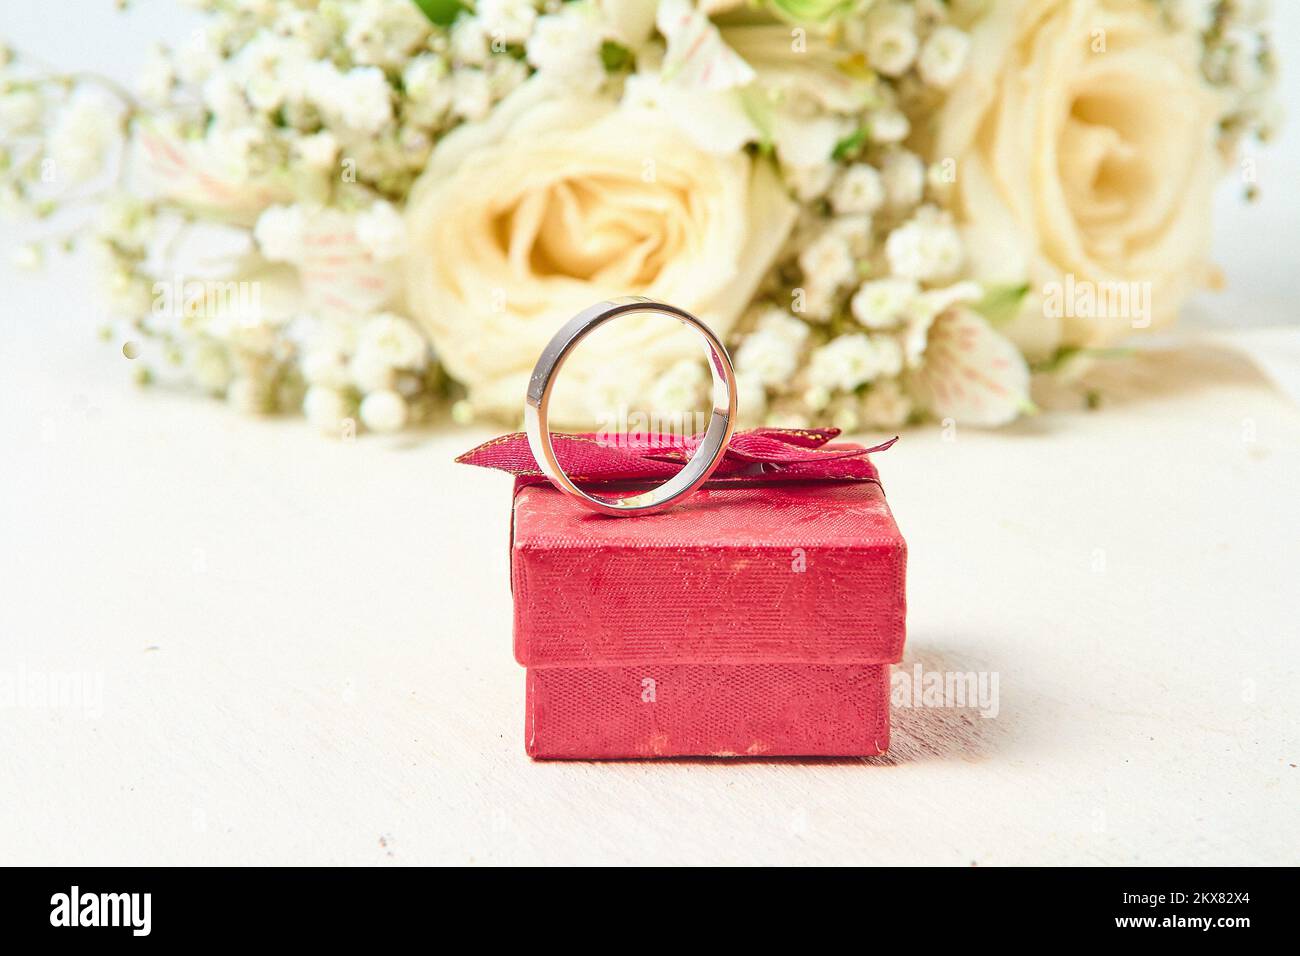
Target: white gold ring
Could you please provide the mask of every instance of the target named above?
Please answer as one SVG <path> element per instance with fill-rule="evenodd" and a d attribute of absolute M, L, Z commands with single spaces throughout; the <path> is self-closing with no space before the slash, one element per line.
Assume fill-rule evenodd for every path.
<path fill-rule="evenodd" d="M 597 303 L 578 314 L 559 330 L 542 353 L 530 377 L 524 408 L 525 430 L 533 456 L 550 482 L 589 508 L 602 514 L 620 516 L 653 513 L 681 501 L 706 482 L 723 458 L 734 428 L 737 408 L 737 391 L 733 368 L 724 346 L 714 333 L 694 315 L 673 306 L 641 297 L 625 297 Z M 712 377 L 712 415 L 699 445 L 680 472 L 652 490 L 625 497 L 600 498 L 583 491 L 566 475 L 558 462 L 548 427 L 548 407 L 553 385 L 565 360 L 586 335 L 608 321 L 634 313 L 657 313 L 675 318 L 703 337 Z"/>

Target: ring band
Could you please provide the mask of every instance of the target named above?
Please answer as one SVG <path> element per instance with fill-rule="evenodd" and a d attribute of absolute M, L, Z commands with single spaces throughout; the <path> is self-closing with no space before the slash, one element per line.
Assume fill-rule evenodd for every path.
<path fill-rule="evenodd" d="M 683 309 L 641 297 L 624 297 L 597 303 L 575 316 L 556 333 L 541 355 L 530 377 L 524 409 L 525 429 L 532 454 L 549 480 L 560 490 L 578 499 L 585 506 L 602 514 L 620 516 L 657 512 L 687 497 L 707 480 L 722 460 L 734 428 L 737 406 L 737 389 L 731 361 L 721 341 L 702 321 Z M 565 474 L 556 457 L 547 422 L 550 394 L 559 371 L 567 357 L 587 334 L 608 321 L 633 313 L 657 313 L 675 318 L 698 333 L 704 339 L 712 378 L 712 415 L 701 442 L 682 470 L 661 485 L 649 491 L 622 498 L 601 499 L 584 492 Z"/>

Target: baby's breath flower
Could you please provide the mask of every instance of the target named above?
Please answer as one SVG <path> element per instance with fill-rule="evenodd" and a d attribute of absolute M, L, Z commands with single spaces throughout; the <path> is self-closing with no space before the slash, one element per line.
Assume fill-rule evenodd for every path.
<path fill-rule="evenodd" d="M 295 262 L 301 258 L 306 222 L 304 210 L 300 205 L 287 206 L 277 205 L 268 207 L 259 217 L 254 228 L 254 237 L 263 255 L 270 260 Z"/>
<path fill-rule="evenodd" d="M 395 432 L 404 427 L 408 419 L 409 410 L 405 399 L 395 391 L 385 389 L 368 393 L 360 404 L 359 414 L 366 427 L 377 432 Z"/>
<path fill-rule="evenodd" d="M 882 160 L 881 175 L 889 208 L 895 212 L 907 210 L 919 203 L 924 193 L 926 173 L 924 165 L 919 156 L 905 149 L 893 149 L 888 152 Z"/>
<path fill-rule="evenodd" d="M 873 7 L 867 17 L 866 26 L 867 33 L 866 46 L 868 60 L 873 69 L 887 76 L 899 76 L 910 68 L 917 54 L 918 42 L 913 8 L 908 4 L 888 2 Z"/>
<path fill-rule="evenodd" d="M 899 143 L 906 139 L 910 132 L 910 124 L 907 118 L 900 110 L 892 108 L 882 108 L 872 112 L 869 117 L 868 128 L 870 138 L 874 143 L 887 144 Z"/>
<path fill-rule="evenodd" d="M 477 15 L 491 40 L 508 43 L 515 43 L 525 41 L 530 34 L 537 18 L 537 12 L 533 0 L 479 0 L 476 7 Z"/>
<path fill-rule="evenodd" d="M 863 399 L 861 407 L 862 420 L 865 426 L 890 429 L 900 427 L 906 423 L 912 411 L 912 403 L 896 379 L 884 379 L 871 385 Z"/>
<path fill-rule="evenodd" d="M 315 385 L 307 389 L 303 399 L 303 412 L 309 423 L 327 433 L 338 434 L 345 419 L 349 417 L 352 411 L 351 403 L 343 393 L 337 389 L 321 385 Z"/>
<path fill-rule="evenodd" d="M 785 179 L 800 201 L 809 202 L 821 197 L 826 193 L 835 177 L 836 167 L 833 163 L 827 162 L 809 166 L 797 166 L 786 164 L 783 168 Z"/>
<path fill-rule="evenodd" d="M 306 165 L 318 170 L 333 169 L 340 147 L 337 138 L 326 129 L 312 135 L 301 136 L 293 142 L 293 151 Z"/>
<path fill-rule="evenodd" d="M 650 410 L 661 413 L 690 411 L 701 402 L 709 377 L 702 364 L 694 360 L 682 360 L 675 363 L 654 382 L 648 395 Z"/>
<path fill-rule="evenodd" d="M 358 342 L 358 354 L 369 352 L 382 358 L 392 369 L 421 369 L 426 365 L 428 357 L 428 346 L 424 338 L 411 321 L 399 315 L 385 313 L 374 316 L 368 320 L 361 330 Z"/>
<path fill-rule="evenodd" d="M 580 5 L 566 5 L 559 13 L 540 17 L 526 45 L 528 61 L 544 74 L 579 89 L 595 90 L 603 81 L 605 72 L 600 57 L 602 38 L 599 30 L 595 29 L 590 14 Z"/>
<path fill-rule="evenodd" d="M 810 385 L 828 391 L 850 391 L 876 378 L 885 368 L 885 363 L 890 357 L 882 354 L 877 342 L 864 333 L 849 333 L 835 338 L 825 345 L 813 351 L 808 372 Z"/>
<path fill-rule="evenodd" d="M 899 278 L 884 278 L 863 283 L 851 299 L 850 310 L 856 320 L 866 328 L 879 329 L 894 327 L 905 318 L 909 304 L 919 292 L 919 287 L 914 280 Z"/>
<path fill-rule="evenodd" d="M 885 199 L 885 188 L 880 172 L 870 165 L 863 163 L 855 163 L 842 172 L 830 192 L 829 198 L 833 211 L 842 214 L 873 213 L 880 208 Z"/>
<path fill-rule="evenodd" d="M 799 349 L 775 329 L 760 329 L 747 337 L 736 353 L 737 374 L 742 373 L 765 386 L 777 386 L 786 382 L 797 370 L 799 363 Z M 808 326 L 798 323 L 806 330 Z"/>
<path fill-rule="evenodd" d="M 932 86 L 944 89 L 952 85 L 965 68 L 970 42 L 967 33 L 950 26 L 941 26 L 932 33 L 925 43 L 917 60 L 917 69 L 923 81 Z"/>
<path fill-rule="evenodd" d="M 914 217 L 891 232 L 885 243 L 885 252 L 893 275 L 920 281 L 935 281 L 950 278 L 962 267 L 965 255 L 960 235 L 949 220 L 933 207 L 923 207 Z"/>
<path fill-rule="evenodd" d="M 263 414 L 271 410 L 271 402 L 270 389 L 266 383 L 254 377 L 240 377 L 231 381 L 226 391 L 226 401 L 233 407 L 243 413 L 253 415 Z"/>
<path fill-rule="evenodd" d="M 406 233 L 405 220 L 389 202 L 378 201 L 356 217 L 356 234 L 360 242 L 375 259 L 383 261 L 397 259 L 404 253 L 406 246 Z"/>
<path fill-rule="evenodd" d="M 827 230 L 802 250 L 798 258 L 799 265 L 810 286 L 832 291 L 850 280 L 855 274 L 854 260 L 847 242 L 844 237 L 831 230 Z"/>

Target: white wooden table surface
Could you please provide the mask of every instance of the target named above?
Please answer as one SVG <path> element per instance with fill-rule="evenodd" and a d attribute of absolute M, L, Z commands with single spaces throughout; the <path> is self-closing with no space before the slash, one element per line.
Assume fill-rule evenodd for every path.
<path fill-rule="evenodd" d="M 897 710 L 893 755 L 865 762 L 532 764 L 522 752 L 523 671 L 511 659 L 507 562 L 508 478 L 452 464 L 452 456 L 486 435 L 482 430 L 336 443 L 293 421 L 250 422 L 214 402 L 133 390 L 124 358 L 94 340 L 76 313 L 31 316 L 49 286 L 27 279 L 11 285 L 0 326 L 0 589 L 0 749 L 0 862 L 81 863 L 757 862 L 1114 863 L 1300 863 L 1297 569 L 1300 559 L 1300 412 L 1236 356 L 1199 349 L 1145 363 L 1100 413 L 1059 413 L 1001 433 L 912 431 L 879 462 L 891 503 L 911 546 L 909 656 L 927 669 L 997 672 L 999 716 L 944 709 Z M 86 691 L 51 703 L 30 691 L 43 678 Z"/>
<path fill-rule="evenodd" d="M 892 756 L 868 762 L 532 764 L 522 752 L 523 673 L 511 656 L 506 540 L 510 480 L 451 463 L 486 430 L 338 444 L 295 422 L 252 423 L 212 402 L 132 390 L 125 359 L 93 339 L 97 318 L 82 272 L 0 278 L 0 863 L 845 862 L 944 863 L 1300 863 L 1300 412 L 1243 360 L 1202 348 L 1144 363 L 1099 413 L 1060 413 L 999 433 L 913 431 L 879 461 L 890 500 L 911 547 L 909 657 L 929 669 L 997 672 L 999 716 L 931 709 L 897 710 Z M 1294 322 L 1298 280 L 1286 242 L 1300 216 L 1295 123 L 1279 151 L 1261 158 L 1266 205 L 1246 212 L 1226 196 L 1217 253 L 1232 283 L 1207 325 Z M 148 2 L 124 21 L 97 6 L 3 18 L 15 41 L 38 44 L 48 60 L 126 73 L 153 33 L 178 32 L 188 16 Z M 12 692 L 44 678 L 88 691 L 55 707 Z M 1294 50 L 1299 31 L 1278 34 Z"/>

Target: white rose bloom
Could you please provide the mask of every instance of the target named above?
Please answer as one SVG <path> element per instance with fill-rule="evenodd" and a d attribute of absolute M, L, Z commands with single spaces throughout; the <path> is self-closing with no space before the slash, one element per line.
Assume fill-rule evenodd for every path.
<path fill-rule="evenodd" d="M 832 208 L 836 213 L 849 214 L 872 213 L 879 209 L 885 200 L 885 189 L 881 175 L 875 168 L 864 163 L 855 163 L 847 168 L 840 176 L 830 193 L 829 197 Z"/>
<path fill-rule="evenodd" d="M 306 227 L 306 217 L 302 207 L 296 204 L 291 206 L 277 205 L 268 207 L 258 218 L 254 230 L 254 237 L 263 255 L 269 260 L 293 262 L 299 261 L 303 254 L 303 243 Z"/>
<path fill-rule="evenodd" d="M 1157 5 L 1141 0 L 1086 0 L 1055 6 L 1011 0 L 992 5 L 972 29 L 971 61 L 980 65 L 979 77 L 954 86 L 936 123 L 935 156 L 954 157 L 959 168 L 949 204 L 964 232 L 971 276 L 991 285 L 1027 282 L 1037 290 L 1071 275 L 1076 282 L 1149 283 L 1152 327 L 1171 322 L 1188 293 L 1207 277 L 1212 193 L 1222 167 L 1215 146 L 1222 101 L 1201 75 L 1202 44 L 1196 35 L 1170 30 Z M 1031 356 L 1048 355 L 1061 344 L 1099 347 L 1132 333 L 1134 315 L 1053 318 L 1039 310 L 1000 329 Z M 1077 38 L 1105 31 L 1107 51 L 1099 56 Z"/>
<path fill-rule="evenodd" d="M 303 401 L 303 413 L 310 423 L 325 432 L 336 433 L 340 430 L 344 420 L 350 416 L 351 406 L 348 400 L 340 391 L 326 386 L 315 385 L 307 389 Z"/>
<path fill-rule="evenodd" d="M 408 417 L 408 408 L 402 396 L 394 391 L 386 389 L 370 392 L 361 402 L 359 412 L 362 422 L 371 430 L 385 433 L 398 431 L 406 424 Z"/>
<path fill-rule="evenodd" d="M 699 151 L 660 115 L 622 108 L 589 96 L 568 96 L 536 76 L 496 107 L 484 123 L 458 128 L 440 141 L 408 201 L 407 303 L 432 340 L 449 373 L 465 384 L 477 409 L 515 416 L 535 359 L 557 329 L 575 313 L 603 298 L 631 294 L 669 301 L 699 316 L 725 338 L 779 251 L 793 223 L 795 209 L 770 165 L 740 153 L 721 156 Z M 564 379 L 576 385 L 569 393 L 579 397 L 602 369 L 627 380 L 636 368 L 654 377 L 698 350 L 689 336 L 665 336 L 653 317 L 633 315 L 610 324 L 607 336 L 592 336 L 565 364 Z M 557 422 L 589 423 L 593 407 L 580 397 L 565 402 L 559 392 L 551 410 Z"/>
<path fill-rule="evenodd" d="M 873 329 L 889 328 L 898 324 L 906 317 L 908 306 L 920 291 L 917 283 L 911 279 L 886 278 L 864 282 L 851 299 L 850 308 L 855 319 L 865 327 Z"/>
<path fill-rule="evenodd" d="M 798 263 L 808 285 L 832 291 L 850 281 L 856 275 L 854 259 L 847 240 L 835 231 L 828 229 L 804 248 L 798 256 Z"/>
<path fill-rule="evenodd" d="M 890 355 L 883 355 L 877 344 L 864 333 L 851 333 L 837 337 L 825 345 L 813 351 L 808 370 L 809 381 L 814 387 L 819 386 L 830 391 L 850 391 L 876 378 L 883 370 L 882 360 L 890 360 Z"/>
<path fill-rule="evenodd" d="M 951 86 L 961 74 L 966 65 L 970 43 L 968 35 L 961 30 L 948 26 L 941 26 L 934 31 L 926 41 L 917 60 L 917 69 L 925 83 L 941 89 Z"/>
<path fill-rule="evenodd" d="M 916 57 L 918 45 L 915 23 L 915 12 L 911 6 L 892 2 L 874 6 L 867 16 L 866 25 L 867 34 L 866 51 L 869 64 L 873 69 L 887 76 L 898 76 L 907 71 Z"/>
<path fill-rule="evenodd" d="M 953 277 L 963 267 L 965 252 L 959 231 L 931 207 L 923 207 L 914 217 L 891 232 L 885 243 L 886 258 L 894 275 L 925 282 L 938 281 Z"/>
<path fill-rule="evenodd" d="M 905 149 L 895 149 L 889 151 L 882 160 L 881 175 L 889 208 L 893 211 L 901 211 L 909 209 L 919 203 L 923 197 L 926 174 L 925 166 L 919 156 Z"/>
<path fill-rule="evenodd" d="M 777 331 L 769 329 L 760 329 L 752 333 L 743 341 L 736 354 L 736 368 L 738 374 L 743 373 L 766 386 L 784 385 L 798 369 L 800 349 Z M 808 326 L 797 323 L 806 330 Z"/>
<path fill-rule="evenodd" d="M 539 17 L 526 44 L 527 60 L 544 76 L 580 90 L 594 91 L 604 81 L 605 71 L 600 56 L 602 36 L 591 13 L 582 5 L 565 5 L 560 13 Z"/>
<path fill-rule="evenodd" d="M 490 39 L 508 42 L 519 42 L 527 39 L 537 18 L 537 12 L 532 0 L 479 0 L 476 6 L 477 16 Z"/>
<path fill-rule="evenodd" d="M 385 201 L 377 201 L 356 217 L 356 234 L 361 243 L 374 258 L 381 261 L 399 258 L 404 253 L 406 246 L 406 231 L 405 220 L 393 205 Z"/>

